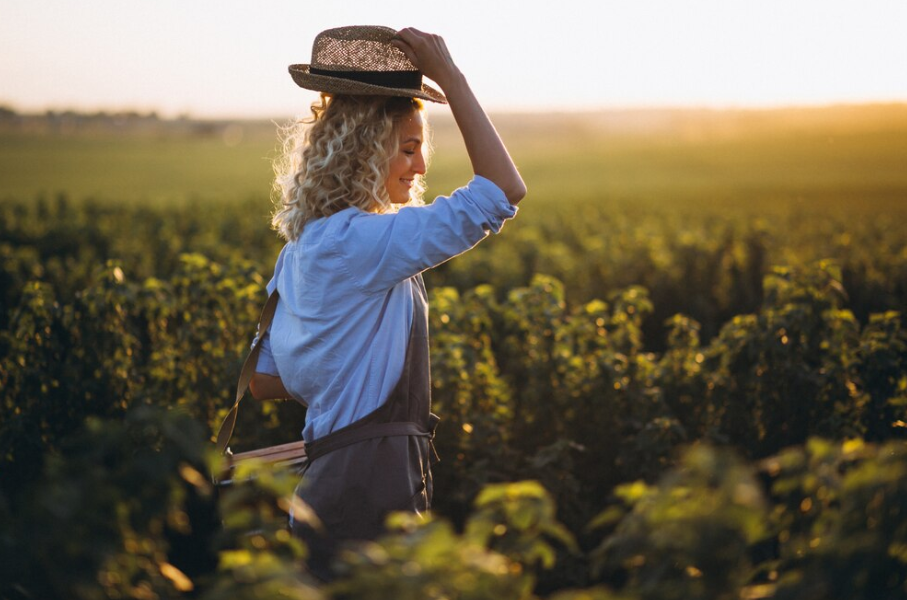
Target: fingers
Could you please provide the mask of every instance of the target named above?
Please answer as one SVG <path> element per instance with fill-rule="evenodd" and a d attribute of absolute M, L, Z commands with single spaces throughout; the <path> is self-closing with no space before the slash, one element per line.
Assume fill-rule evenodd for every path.
<path fill-rule="evenodd" d="M 395 37 L 411 45 L 420 38 L 431 37 L 431 35 L 411 27 L 398 30 Z"/>
<path fill-rule="evenodd" d="M 403 52 L 416 68 L 438 83 L 442 83 L 438 78 L 443 78 L 453 67 L 453 62 L 445 42 L 441 36 L 424 32 L 414 28 L 410 27 L 399 30 L 391 43 Z"/>
<path fill-rule="evenodd" d="M 392 39 L 391 43 L 400 47 L 404 45 L 415 51 L 416 55 L 432 52 L 439 52 L 444 55 L 446 48 L 446 44 L 441 36 L 424 32 L 414 28 L 405 28 L 397 32 L 396 36 Z"/>
<path fill-rule="evenodd" d="M 420 63 L 420 56 L 425 54 L 426 41 L 431 35 L 414 28 L 405 28 L 398 31 L 395 37 L 390 43 L 401 50 L 414 65 L 417 69 L 421 68 Z"/>
<path fill-rule="evenodd" d="M 396 38 L 391 40 L 390 44 L 394 46 L 403 52 L 413 65 L 419 68 L 415 53 L 411 46 L 405 41 L 401 38 Z"/>

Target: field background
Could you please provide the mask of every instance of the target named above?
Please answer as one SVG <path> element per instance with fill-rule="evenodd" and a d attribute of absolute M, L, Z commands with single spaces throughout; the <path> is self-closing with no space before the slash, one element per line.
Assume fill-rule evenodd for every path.
<path fill-rule="evenodd" d="M 517 218 L 474 250 L 430 271 L 433 399 L 443 420 L 435 440 L 443 460 L 436 470 L 436 519 L 428 524 L 399 520 L 390 539 L 345 559 L 345 584 L 322 590 L 299 568 L 302 551 L 286 534 L 286 496 L 296 479 L 278 474 L 214 493 L 205 473 L 219 468 L 210 450 L 210 434 L 224 415 L 281 242 L 268 227 L 270 178 L 279 122 L 163 120 L 147 115 L 0 115 L 0 554 L 0 597 L 272 597 L 278 591 L 300 597 L 424 597 L 601 599 L 736 598 L 907 598 L 907 326 L 907 104 L 764 110 L 638 110 L 561 114 L 504 114 L 492 116 L 530 188 Z M 244 405 L 233 444 L 235 451 L 296 438 L 305 414 L 290 402 Z M 435 154 L 428 178 L 429 196 L 450 192 L 471 177 L 467 158 L 450 117 L 432 109 Z"/>
<path fill-rule="evenodd" d="M 903 261 L 907 181 L 907 106 L 895 104 L 761 110 L 633 110 L 570 114 L 502 114 L 494 118 L 531 191 L 507 234 L 427 275 L 432 286 L 453 285 L 461 290 L 483 283 L 494 283 L 504 290 L 528 284 L 535 272 L 553 275 L 566 285 L 569 301 L 584 302 L 638 283 L 671 303 L 660 302 L 645 326 L 652 349 L 663 349 L 663 320 L 679 311 L 699 319 L 708 340 L 729 317 L 758 307 L 758 289 L 747 298 L 725 298 L 724 305 L 683 295 L 697 292 L 681 286 L 716 286 L 707 273 L 687 273 L 680 262 L 716 260 L 752 260 L 750 276 L 758 280 L 774 265 L 795 266 L 829 258 L 845 268 L 845 285 L 857 298 L 851 308 L 864 323 L 870 313 L 899 308 L 907 297 L 898 280 L 890 281 L 891 261 Z M 164 121 L 146 117 L 84 116 L 62 113 L 30 123 L 7 124 L 0 136 L 0 199 L 27 203 L 41 199 L 51 204 L 61 197 L 75 204 L 185 211 L 182 220 L 203 223 L 208 210 L 230 220 L 245 254 L 237 248 L 230 257 L 251 259 L 266 279 L 282 244 L 269 230 L 271 162 L 278 152 L 278 127 L 288 121 Z M 435 154 L 428 176 L 428 198 L 451 191 L 471 177 L 468 158 L 449 113 L 434 108 L 431 114 Z M 229 235 L 213 224 L 209 234 L 173 239 L 168 247 L 221 260 Z M 122 237 L 134 247 L 119 249 L 117 239 L 111 240 L 115 259 L 142 253 L 137 238 Z M 163 274 L 147 262 L 136 276 Z M 665 276 L 675 282 L 673 289 L 653 290 Z"/>
<path fill-rule="evenodd" d="M 530 186 L 530 200 L 561 204 L 579 200 L 611 201 L 616 199 L 657 200 L 672 206 L 681 201 L 695 200 L 708 205 L 738 208 L 758 200 L 757 211 L 778 202 L 789 205 L 818 200 L 850 204 L 900 198 L 907 181 L 904 165 L 907 160 L 907 109 L 902 104 L 766 110 L 635 110 L 566 114 L 496 114 L 494 121 Z M 95 197 L 117 202 L 183 200 L 197 195 L 225 201 L 268 193 L 271 173 L 270 162 L 277 150 L 277 127 L 287 120 L 218 122 L 173 121 L 118 124 L 113 117 L 101 123 L 62 117 L 28 128 L 0 127 L 0 196 L 23 198 L 64 192 L 73 198 Z M 469 176 L 468 161 L 450 116 L 435 109 L 431 115 L 437 154 L 429 174 L 430 193 L 446 193 Z"/>

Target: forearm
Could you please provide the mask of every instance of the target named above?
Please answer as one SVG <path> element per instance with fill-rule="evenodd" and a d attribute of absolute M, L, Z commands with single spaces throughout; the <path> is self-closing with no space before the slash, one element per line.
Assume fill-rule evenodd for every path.
<path fill-rule="evenodd" d="M 439 82 L 447 98 L 453 115 L 463 138 L 475 174 L 480 175 L 494 182 L 504 192 L 511 204 L 515 205 L 526 195 L 526 187 L 503 142 L 460 71 L 456 69 L 443 84 Z"/>

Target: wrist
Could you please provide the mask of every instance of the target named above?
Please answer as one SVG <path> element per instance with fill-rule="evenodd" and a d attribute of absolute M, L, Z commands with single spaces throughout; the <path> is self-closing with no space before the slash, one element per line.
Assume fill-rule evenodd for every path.
<path fill-rule="evenodd" d="M 449 71 L 442 76 L 438 76 L 437 78 L 432 78 L 446 95 L 453 93 L 458 89 L 467 86 L 467 83 L 465 77 L 457 67 L 453 66 Z"/>

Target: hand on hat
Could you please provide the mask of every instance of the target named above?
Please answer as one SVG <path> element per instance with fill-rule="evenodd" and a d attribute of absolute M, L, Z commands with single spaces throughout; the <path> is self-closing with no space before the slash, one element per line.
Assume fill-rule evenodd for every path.
<path fill-rule="evenodd" d="M 439 84 L 443 90 L 452 84 L 453 80 L 459 73 L 447 48 L 446 44 L 441 36 L 420 31 L 414 28 L 405 28 L 397 32 L 396 36 L 390 43 L 401 50 L 417 68 L 426 76 Z"/>
<path fill-rule="evenodd" d="M 526 195 L 526 186 L 498 134 L 467 83 L 465 78 L 454 63 L 444 41 L 440 36 L 419 31 L 413 28 L 399 30 L 390 43 L 402 51 L 418 70 L 438 84 L 446 96 L 448 103 L 462 135 L 475 174 L 487 178 L 501 189 L 511 204 L 516 204 Z"/>

